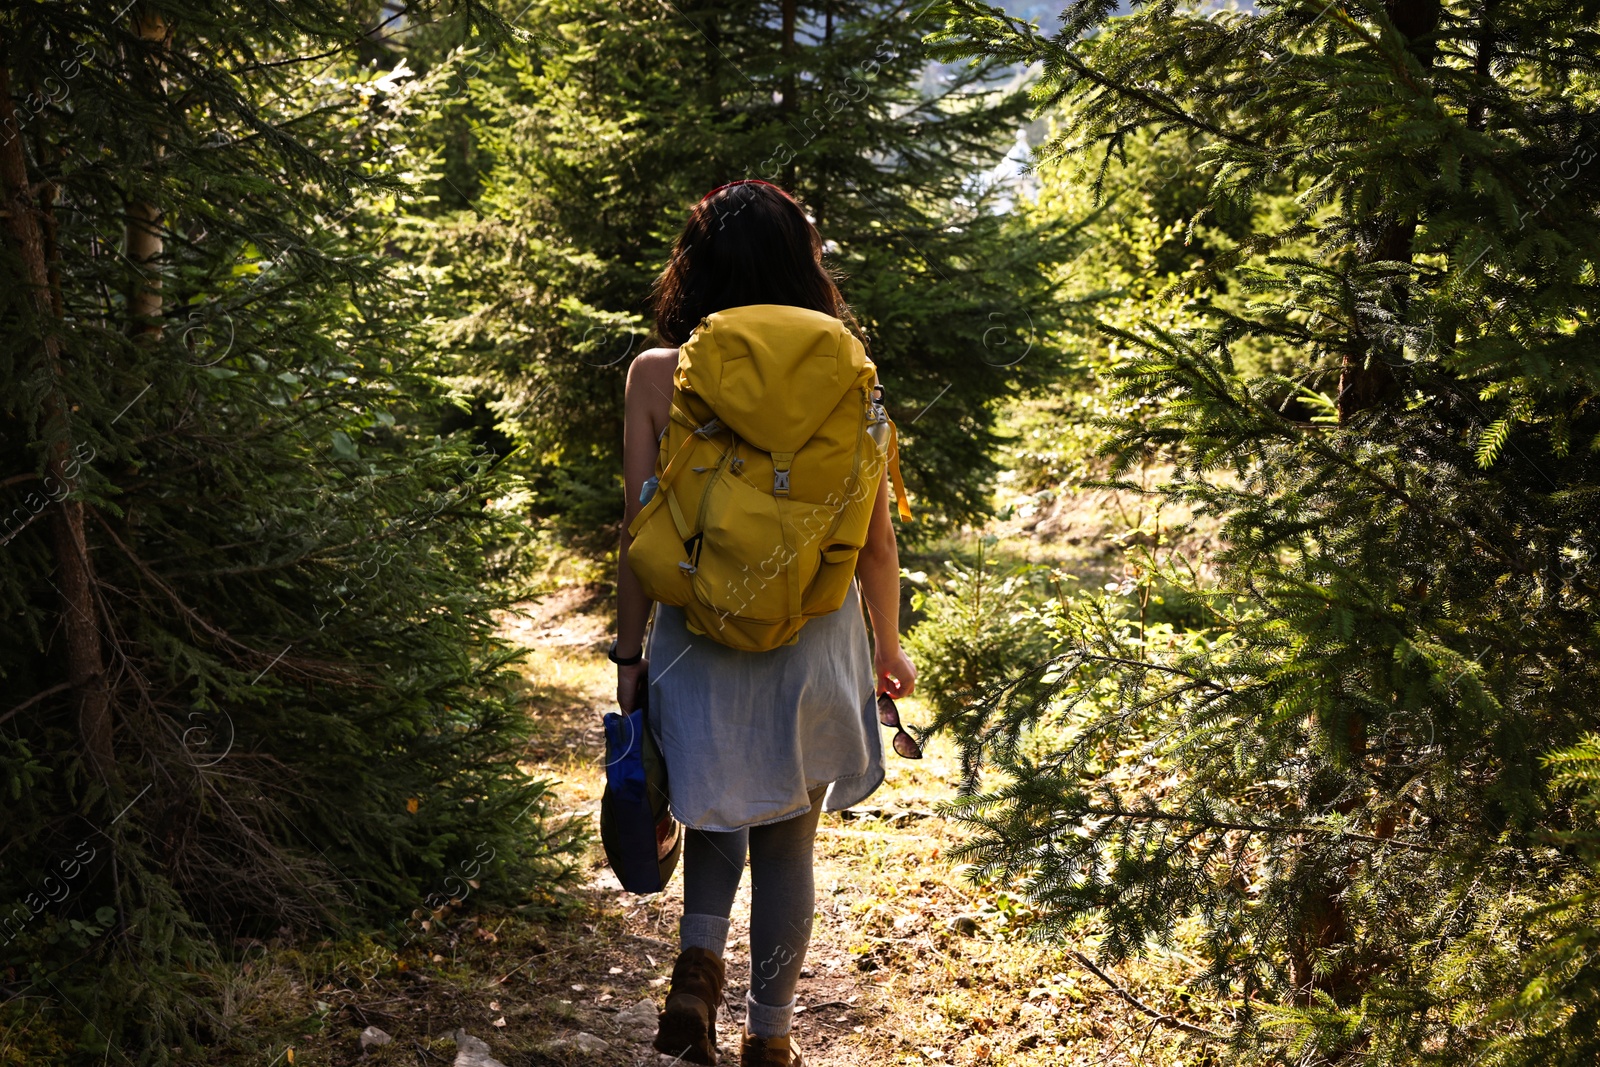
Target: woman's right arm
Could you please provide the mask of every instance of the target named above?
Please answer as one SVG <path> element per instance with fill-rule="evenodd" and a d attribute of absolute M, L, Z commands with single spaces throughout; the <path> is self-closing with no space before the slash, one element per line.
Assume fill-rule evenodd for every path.
<path fill-rule="evenodd" d="M 627 530 L 642 507 L 639 498 L 643 483 L 654 474 L 660 430 L 665 426 L 670 403 L 671 377 L 677 358 L 676 349 L 654 349 L 641 353 L 630 366 L 626 385 L 623 452 L 625 504 L 619 552 L 617 657 L 627 659 L 642 652 L 645 628 L 651 603 L 627 562 L 632 539 Z M 648 660 L 632 666 L 618 666 L 617 697 L 619 708 L 628 712 L 637 706 L 638 687 L 647 670 Z"/>

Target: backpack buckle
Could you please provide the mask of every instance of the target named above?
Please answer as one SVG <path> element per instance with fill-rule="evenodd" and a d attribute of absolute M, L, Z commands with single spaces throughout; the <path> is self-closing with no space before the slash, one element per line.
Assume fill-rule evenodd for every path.
<path fill-rule="evenodd" d="M 794 452 L 772 452 L 772 456 L 774 468 L 773 487 L 774 496 L 785 497 L 789 496 L 790 480 L 790 470 L 794 457 Z"/>

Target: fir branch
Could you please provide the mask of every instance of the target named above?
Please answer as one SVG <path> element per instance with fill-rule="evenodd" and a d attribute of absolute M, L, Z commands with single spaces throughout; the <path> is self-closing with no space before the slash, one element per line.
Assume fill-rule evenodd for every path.
<path fill-rule="evenodd" d="M 1157 821 L 1197 825 L 1207 829 L 1235 831 L 1277 836 L 1290 836 L 1307 834 L 1322 835 L 1333 838 L 1355 840 L 1421 852 L 1437 853 L 1441 850 L 1435 846 L 1389 837 L 1377 836 L 1320 826 L 1301 824 L 1268 824 L 1239 822 L 1163 811 L 1152 808 L 1131 810 L 1120 807 L 1106 808 L 1085 806 L 1080 810 L 1087 816 L 1138 821 Z"/>
<path fill-rule="evenodd" d="M 1119 998 L 1157 1023 L 1209 1041 L 1222 1042 L 1228 1040 L 1213 1031 L 1157 1010 L 1137 998 L 1125 987 L 1119 984 L 1084 954 L 1076 949 L 1068 949 L 1066 953 L 1111 989 Z"/>

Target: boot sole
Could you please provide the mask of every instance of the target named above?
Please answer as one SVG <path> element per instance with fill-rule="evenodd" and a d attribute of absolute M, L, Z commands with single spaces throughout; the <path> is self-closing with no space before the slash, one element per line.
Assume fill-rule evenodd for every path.
<path fill-rule="evenodd" d="M 704 1019 L 709 1016 L 709 1008 L 702 1014 L 694 1010 L 693 1006 L 678 1001 L 689 1001 L 693 1004 L 701 1004 L 698 998 L 684 994 L 670 999 L 678 1003 L 671 1003 L 658 1015 L 658 1032 L 652 1044 L 658 1052 L 678 1057 L 685 1062 L 715 1067 L 717 1054 L 713 1022 L 709 1034 Z"/>

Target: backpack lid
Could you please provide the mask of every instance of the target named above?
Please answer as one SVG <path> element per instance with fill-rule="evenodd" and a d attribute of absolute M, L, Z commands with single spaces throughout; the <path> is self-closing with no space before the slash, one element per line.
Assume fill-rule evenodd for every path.
<path fill-rule="evenodd" d="M 676 381 L 704 399 L 721 422 L 754 447 L 769 452 L 795 452 L 808 441 L 870 364 L 862 345 L 839 318 L 790 305 L 748 305 L 717 312 L 704 319 L 680 349 Z"/>

